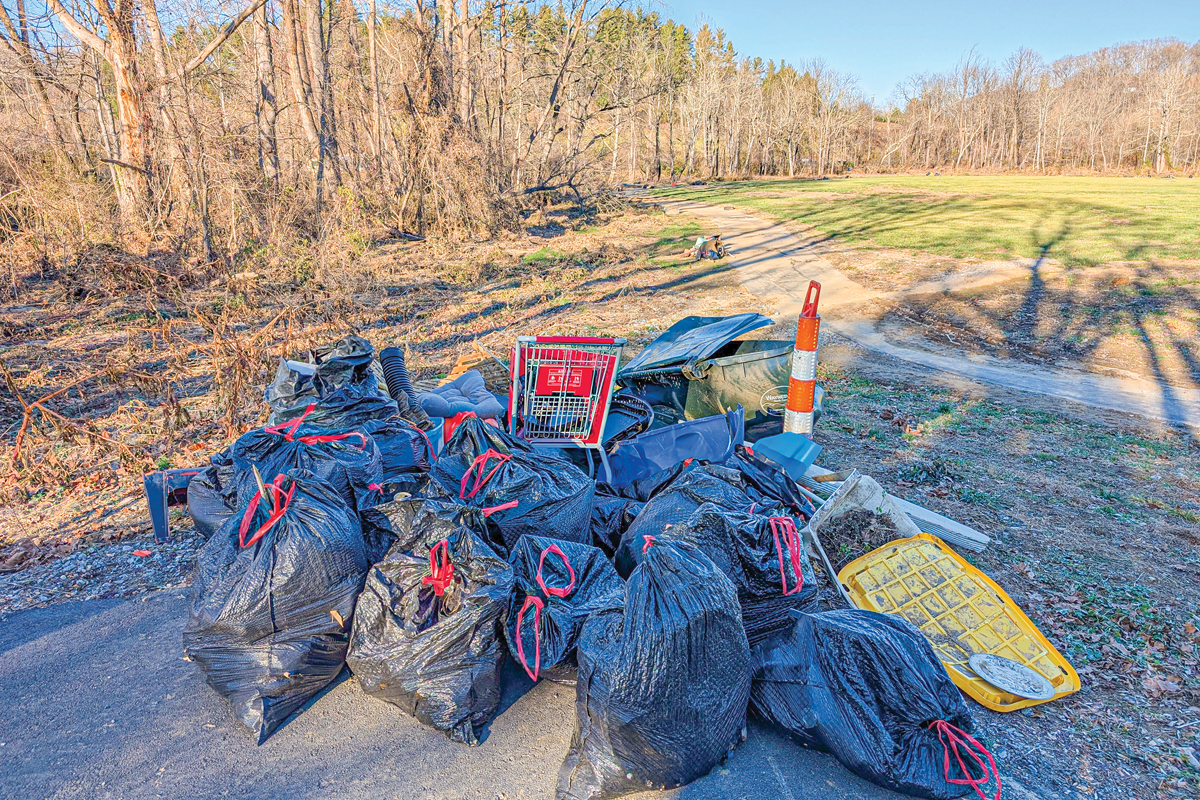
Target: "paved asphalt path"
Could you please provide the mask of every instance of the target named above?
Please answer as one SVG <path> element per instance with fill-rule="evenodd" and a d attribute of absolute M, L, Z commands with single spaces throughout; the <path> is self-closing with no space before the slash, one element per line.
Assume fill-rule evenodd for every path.
<path fill-rule="evenodd" d="M 534 687 L 518 670 L 509 670 L 502 710 L 478 749 L 457 745 L 388 704 L 364 695 L 350 678 L 328 690 L 259 748 L 207 686 L 195 665 L 182 659 L 181 634 L 187 610 L 184 592 L 175 589 L 130 601 L 112 600 L 69 603 L 12 614 L 0 622 L 0 798 L 108 798 L 130 800 L 145 798 L 346 798 L 550 800 L 573 727 L 574 688 L 543 681 Z M 679 790 L 630 797 L 699 800 L 742 798 L 882 800 L 902 797 L 875 787 L 844 770 L 832 757 L 802 749 L 764 728 L 752 725 L 749 739 L 714 773 Z"/>

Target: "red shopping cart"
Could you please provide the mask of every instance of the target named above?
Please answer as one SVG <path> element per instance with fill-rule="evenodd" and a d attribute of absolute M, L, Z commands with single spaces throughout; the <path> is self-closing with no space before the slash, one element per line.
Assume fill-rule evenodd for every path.
<path fill-rule="evenodd" d="M 591 464 L 590 450 L 598 451 L 606 479 L 611 481 L 611 473 L 601 440 L 607 418 L 621 352 L 626 339 L 579 337 L 543 337 L 523 336 L 518 338 L 512 360 L 512 385 L 509 402 L 509 432 L 537 445 L 574 446 L 588 450 L 589 468 Z"/>

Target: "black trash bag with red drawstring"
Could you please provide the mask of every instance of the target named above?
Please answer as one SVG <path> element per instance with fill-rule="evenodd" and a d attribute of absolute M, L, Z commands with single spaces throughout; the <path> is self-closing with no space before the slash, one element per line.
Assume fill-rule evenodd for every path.
<path fill-rule="evenodd" d="M 787 516 L 777 506 L 771 515 L 726 509 L 712 502 L 704 502 L 683 524 L 669 524 L 655 537 L 658 541 L 685 542 L 698 548 L 714 562 L 737 588 L 745 630 L 751 647 L 792 625 L 791 611 L 813 612 L 819 610 L 819 587 L 799 530 L 805 523 L 804 518 Z M 627 548 L 624 552 L 637 564 L 643 557 L 639 548 Z"/>
<path fill-rule="evenodd" d="M 595 612 L 585 624 L 577 648 L 578 672 L 575 730 L 567 757 L 560 771 L 557 793 L 558 800 L 614 797 L 651 788 L 674 788 L 709 773 L 745 735 L 746 711 L 750 688 L 750 658 L 734 586 L 704 554 L 690 545 L 654 542 L 627 582 L 623 608 Z"/>
<path fill-rule="evenodd" d="M 289 422 L 253 430 L 240 437 L 228 450 L 230 460 L 238 475 L 239 500 L 245 500 L 259 490 L 250 467 L 257 467 L 259 474 L 265 479 L 292 469 L 304 469 L 332 485 L 352 508 L 358 508 L 373 485 L 383 480 L 381 455 L 372 436 L 359 429 L 334 430 L 306 423 L 303 416 Z"/>
<path fill-rule="evenodd" d="M 380 452 L 382 474 L 384 481 L 404 475 L 429 473 L 436 458 L 430 439 L 424 431 L 400 417 L 383 420 L 369 420 L 362 423 L 360 428 L 372 437 Z"/>
<path fill-rule="evenodd" d="M 592 614 L 605 609 L 621 608 L 624 602 L 624 582 L 601 551 L 595 547 L 543 537 L 521 536 L 509 558 L 514 574 L 515 585 L 510 604 L 505 632 L 510 652 L 532 681 L 560 666 L 568 670 L 574 666 L 573 655 L 583 625 Z"/>
<path fill-rule="evenodd" d="M 366 505 L 360 512 L 364 538 L 367 542 L 368 556 L 373 563 L 379 563 L 398 542 L 401 550 L 409 550 L 420 537 L 436 537 L 440 531 L 444 539 L 460 527 L 465 527 L 487 542 L 488 528 L 486 519 L 479 509 L 463 505 L 449 497 L 427 497 L 414 491 L 414 485 L 394 480 L 386 482 L 373 492 Z M 423 493 L 435 488 L 436 484 L 418 490 Z"/>
<path fill-rule="evenodd" d="M 469 416 L 460 423 L 440 455 L 431 475 L 445 490 L 465 503 L 483 509 L 495 531 L 493 542 L 502 555 L 508 555 L 522 535 L 542 536 L 587 544 L 591 542 L 591 521 L 595 482 L 569 461 L 546 450 L 536 450 L 528 443 L 474 416 Z"/>
<path fill-rule="evenodd" d="M 210 686 L 227 700 L 238 720 L 251 730 L 259 745 L 338 675 L 344 665 L 353 611 L 369 567 L 357 516 L 337 490 L 308 471 L 296 469 L 270 479 L 265 502 L 257 492 L 198 552 L 194 571 L 189 618 L 183 633 L 185 652 L 197 663 Z"/>
<path fill-rule="evenodd" d="M 460 524 L 447 504 L 424 503 L 412 517 L 410 534 L 400 536 L 382 561 L 372 567 L 357 605 L 347 662 L 365 692 L 398 706 L 428 726 L 444 731 L 452 741 L 473 745 L 479 744 L 480 729 L 495 716 L 501 697 L 500 673 L 506 653 L 502 629 L 514 578 L 510 566 L 467 524 Z"/>
<path fill-rule="evenodd" d="M 750 703 L 751 713 L 783 729 L 802 745 L 832 753 L 848 770 L 887 789 L 932 800 L 951 800 L 975 791 L 984 799 L 984 790 L 994 775 L 997 799 L 1000 794 L 999 778 L 991 754 L 970 735 L 974 723 L 965 701 L 919 629 L 901 617 L 854 609 L 800 615 L 790 631 L 753 650 L 754 674 Z"/>
<path fill-rule="evenodd" d="M 728 512 L 740 512 L 769 517 L 792 517 L 804 524 L 815 511 L 801 493 L 798 486 L 777 465 L 739 445 L 724 464 L 694 464 L 663 485 L 659 486 L 623 535 L 614 557 L 614 562 L 620 574 L 627 576 L 638 562 L 638 555 L 644 535 L 657 536 L 672 526 L 685 525 L 703 504 L 711 503 Z"/>

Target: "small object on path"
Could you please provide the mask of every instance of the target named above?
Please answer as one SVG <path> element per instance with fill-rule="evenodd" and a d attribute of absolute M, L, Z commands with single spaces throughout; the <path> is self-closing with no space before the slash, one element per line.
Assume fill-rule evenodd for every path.
<path fill-rule="evenodd" d="M 201 472 L 201 468 L 183 468 L 181 469 L 169 469 L 146 474 L 143 478 L 143 482 L 152 525 L 156 541 L 162 543 L 170 540 L 168 506 L 187 503 L 187 491 L 190 480 Z"/>
<path fill-rule="evenodd" d="M 132 555 L 139 557 L 147 557 L 151 555 L 151 551 L 147 550 L 132 550 Z"/>

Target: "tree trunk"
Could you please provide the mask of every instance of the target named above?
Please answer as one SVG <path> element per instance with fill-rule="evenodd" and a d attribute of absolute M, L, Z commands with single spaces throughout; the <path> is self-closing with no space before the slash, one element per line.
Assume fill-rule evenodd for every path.
<path fill-rule="evenodd" d="M 9 34 L 4 41 L 24 71 L 31 90 L 35 97 L 43 129 L 59 163 L 64 163 L 73 168 L 75 164 L 60 132 L 47 89 L 43 63 L 34 53 L 30 43 L 28 21 L 23 0 L 17 0 L 16 7 L 17 20 L 15 24 L 4 7 L 0 5 L 0 21 Z"/>
<path fill-rule="evenodd" d="M 375 172 L 377 180 L 382 180 L 383 171 L 382 166 L 383 159 L 382 142 L 382 125 L 379 68 L 377 52 L 377 17 L 376 0 L 370 0 L 369 5 L 368 34 L 368 52 L 371 87 L 372 127 L 371 132 L 375 157 Z"/>
<path fill-rule="evenodd" d="M 279 166 L 277 139 L 277 105 L 275 83 L 275 71 L 266 4 L 262 4 L 254 14 L 252 25 L 252 36 L 254 47 L 256 82 L 255 113 L 258 130 L 258 152 L 260 168 L 267 181 L 277 186 Z"/>
<path fill-rule="evenodd" d="M 138 67 L 132 3 L 121 3 L 110 14 L 102 3 L 99 10 L 109 32 L 107 59 L 112 69 L 117 95 L 121 165 L 118 171 L 118 197 L 123 216 L 130 222 L 135 222 L 143 205 L 149 198 L 151 120 L 145 103 L 145 89 Z"/>
<path fill-rule="evenodd" d="M 320 205 L 323 194 L 324 160 L 324 150 L 313 107 L 313 91 L 310 80 L 311 70 L 302 27 L 303 23 L 300 16 L 299 0 L 283 0 L 281 11 L 285 44 L 289 60 L 289 68 L 296 106 L 301 119 L 301 126 L 308 142 L 315 173 L 314 191 L 319 217 Z"/>

